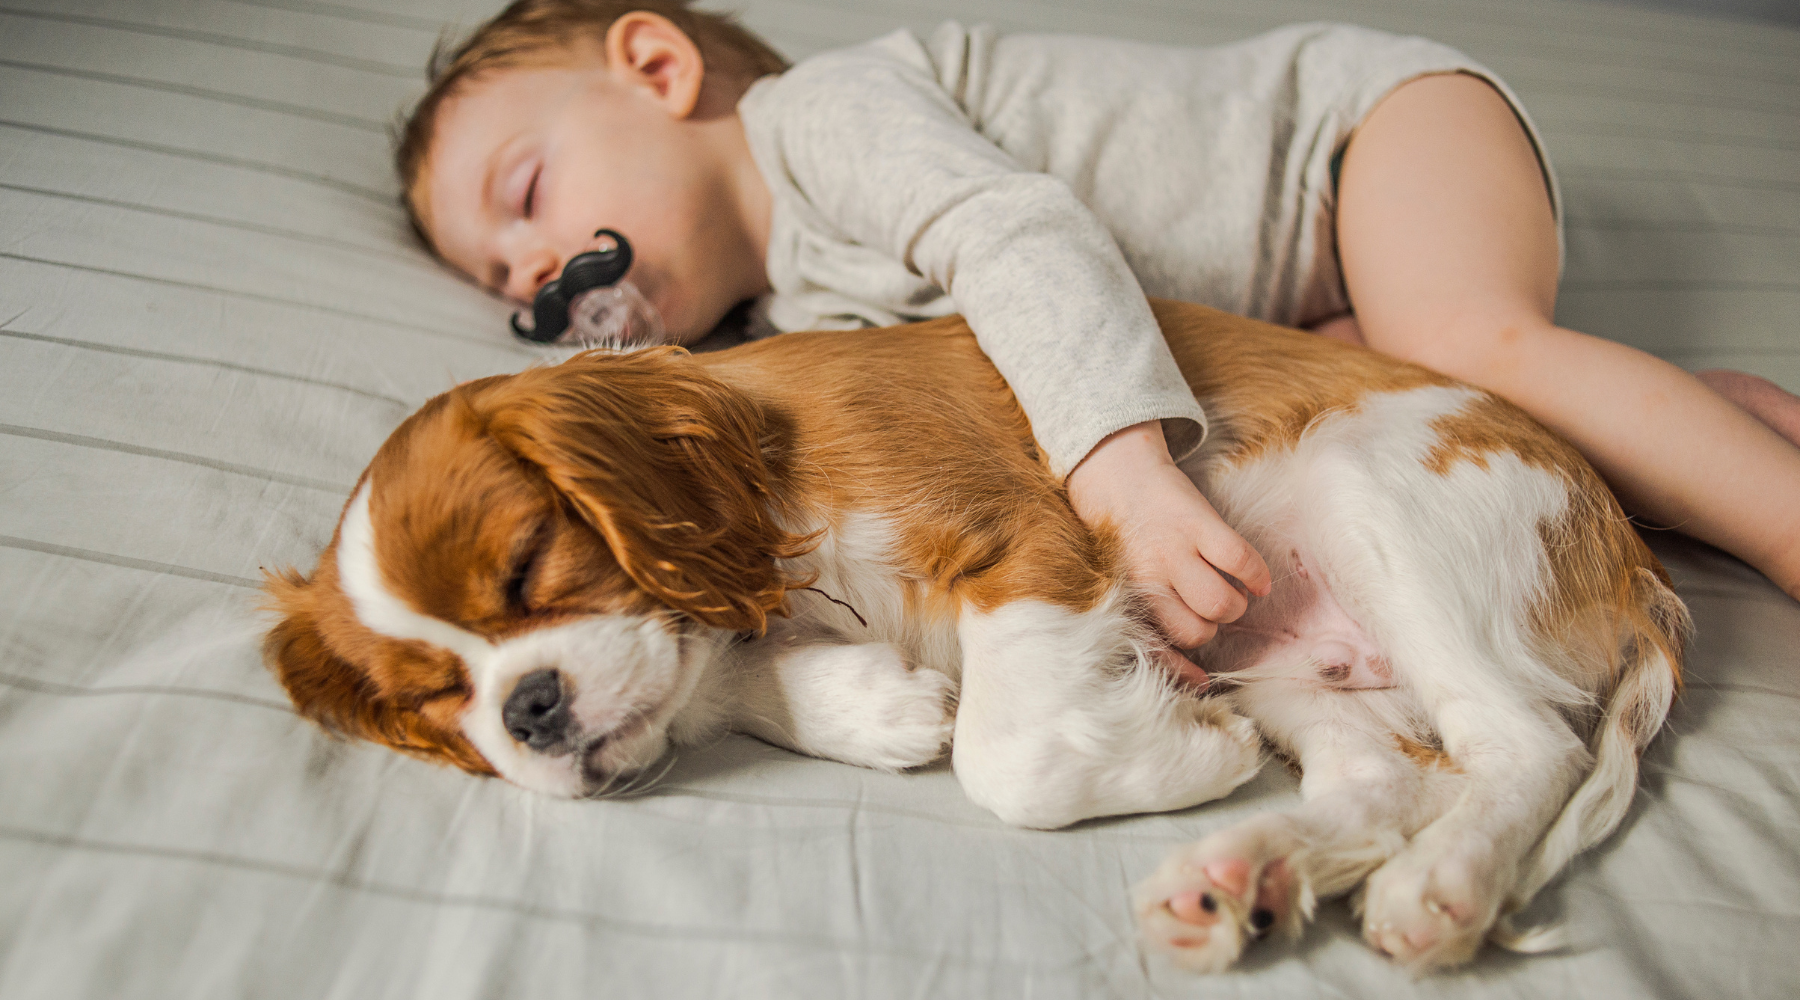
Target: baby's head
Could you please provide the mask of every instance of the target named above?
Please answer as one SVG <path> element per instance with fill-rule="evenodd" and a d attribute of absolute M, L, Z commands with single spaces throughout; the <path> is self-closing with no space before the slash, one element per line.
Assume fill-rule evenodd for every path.
<path fill-rule="evenodd" d="M 429 89 L 403 126 L 396 156 L 409 213 L 417 231 L 442 259 L 488 288 L 525 302 L 572 257 L 593 247 L 595 230 L 606 227 L 626 234 L 635 252 L 632 280 L 657 308 L 671 337 L 685 343 L 704 335 L 735 303 L 765 290 L 767 200 L 735 113 L 736 102 L 754 79 L 787 67 L 778 53 L 725 16 L 688 9 L 687 0 L 518 0 L 451 51 L 433 53 Z"/>

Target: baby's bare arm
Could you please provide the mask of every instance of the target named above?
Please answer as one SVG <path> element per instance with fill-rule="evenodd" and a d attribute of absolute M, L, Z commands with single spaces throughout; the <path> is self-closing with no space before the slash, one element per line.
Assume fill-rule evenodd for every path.
<path fill-rule="evenodd" d="M 1347 287 L 1364 341 L 1377 350 L 1437 369 L 1501 394 L 1568 438 L 1608 480 L 1628 510 L 1726 549 L 1756 566 L 1790 594 L 1800 597 L 1800 450 L 1676 366 L 1627 346 L 1558 327 L 1553 321 L 1557 274 L 1557 236 L 1537 157 L 1511 109 L 1494 89 L 1475 77 L 1448 75 L 1417 79 L 1391 94 L 1358 130 L 1346 152 L 1339 191 L 1338 240 Z"/>

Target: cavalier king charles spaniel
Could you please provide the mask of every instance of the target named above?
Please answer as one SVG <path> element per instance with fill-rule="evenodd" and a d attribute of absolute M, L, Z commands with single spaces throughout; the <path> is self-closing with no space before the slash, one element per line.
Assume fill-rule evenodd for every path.
<path fill-rule="evenodd" d="M 392 434 L 363 474 L 314 575 L 272 574 L 268 660 L 302 714 L 338 732 L 558 796 L 602 795 L 641 780 L 669 751 L 734 729 L 804 754 L 893 771 L 948 758 L 966 794 L 1010 824 L 1049 829 L 1096 816 L 1181 809 L 1222 796 L 1259 770 L 1265 743 L 1303 773 L 1299 806 L 1261 814 L 1178 851 L 1137 890 L 1136 910 L 1145 940 L 1194 970 L 1222 970 L 1268 930 L 1298 932 L 1319 899 L 1358 889 L 1368 942 L 1415 969 L 1458 964 L 1490 938 L 1525 950 L 1553 943 L 1554 933 L 1515 933 L 1507 920 L 1576 854 L 1611 833 L 1633 798 L 1639 752 L 1661 725 L 1677 687 L 1687 614 L 1603 482 L 1570 446 L 1497 397 L 1369 351 L 1186 304 L 1154 302 L 1160 325 L 1213 426 L 1183 469 L 1271 567 L 1275 589 L 1191 656 L 1212 680 L 1202 693 L 1158 665 L 1165 655 L 1121 569 L 1116 535 L 1078 520 L 1008 388 L 956 317 L 889 330 L 786 335 L 699 357 L 675 348 L 583 353 L 559 364 L 466 383 L 430 401 Z"/>

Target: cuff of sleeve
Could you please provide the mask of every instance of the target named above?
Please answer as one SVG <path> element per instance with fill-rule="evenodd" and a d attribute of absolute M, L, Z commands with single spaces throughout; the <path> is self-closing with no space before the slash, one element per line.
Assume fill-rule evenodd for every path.
<path fill-rule="evenodd" d="M 1169 451 L 1174 461 L 1181 462 L 1197 451 L 1208 433 L 1208 425 L 1204 412 L 1190 395 L 1185 399 L 1177 398 L 1145 400 L 1138 406 L 1088 414 L 1087 418 L 1050 432 L 1033 430 L 1054 474 L 1059 480 L 1065 479 L 1084 458 L 1106 437 L 1122 429 L 1151 420 L 1160 420 Z"/>
<path fill-rule="evenodd" d="M 1161 420 L 1166 442 L 1172 457 L 1179 464 L 1199 450 L 1207 435 L 1208 429 L 1204 415 L 1200 413 L 1198 417 L 1186 416 L 1166 417 Z"/>

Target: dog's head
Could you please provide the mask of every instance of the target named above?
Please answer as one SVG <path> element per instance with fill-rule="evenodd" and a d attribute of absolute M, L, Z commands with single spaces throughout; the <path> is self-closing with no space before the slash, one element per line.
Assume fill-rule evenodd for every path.
<path fill-rule="evenodd" d="M 432 400 L 395 430 L 365 472 L 313 577 L 289 571 L 267 578 L 271 609 L 282 616 L 267 638 L 265 656 L 302 714 L 336 731 L 553 794 L 583 795 L 609 787 L 650 765 L 666 750 L 670 723 L 689 699 L 719 631 L 759 631 L 790 587 L 778 560 L 801 553 L 805 542 L 781 530 L 771 514 L 763 416 L 753 402 L 705 373 L 678 348 L 623 355 L 589 352 L 556 366 L 468 383 Z"/>

